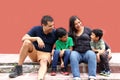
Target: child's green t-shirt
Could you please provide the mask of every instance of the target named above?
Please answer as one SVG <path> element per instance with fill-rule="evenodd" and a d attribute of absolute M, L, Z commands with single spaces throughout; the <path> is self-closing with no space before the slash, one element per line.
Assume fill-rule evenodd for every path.
<path fill-rule="evenodd" d="M 73 40 L 71 37 L 68 37 L 66 42 L 60 41 L 62 40 L 57 40 L 55 44 L 56 46 L 56 50 L 69 49 L 71 48 L 69 47 L 72 47 L 74 45 Z"/>

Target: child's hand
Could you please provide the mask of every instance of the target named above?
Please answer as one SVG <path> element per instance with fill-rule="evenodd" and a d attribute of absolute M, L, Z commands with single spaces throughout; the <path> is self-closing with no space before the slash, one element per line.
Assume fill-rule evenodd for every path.
<path fill-rule="evenodd" d="M 107 49 L 108 52 L 111 53 L 111 49 Z"/>
<path fill-rule="evenodd" d="M 60 51 L 60 57 L 63 57 L 65 49 L 64 51 L 64 49 Z"/>
<path fill-rule="evenodd" d="M 54 48 L 51 53 L 51 56 L 55 55 L 54 54 L 54 50 L 55 52 Z"/>

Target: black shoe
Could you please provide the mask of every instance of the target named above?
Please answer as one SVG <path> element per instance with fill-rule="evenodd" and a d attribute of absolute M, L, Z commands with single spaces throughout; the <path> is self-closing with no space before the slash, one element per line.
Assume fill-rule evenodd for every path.
<path fill-rule="evenodd" d="M 11 74 L 9 74 L 9 78 L 14 78 L 23 74 L 22 68 L 23 67 L 18 65 L 16 66 L 15 67 L 15 68 Z"/>

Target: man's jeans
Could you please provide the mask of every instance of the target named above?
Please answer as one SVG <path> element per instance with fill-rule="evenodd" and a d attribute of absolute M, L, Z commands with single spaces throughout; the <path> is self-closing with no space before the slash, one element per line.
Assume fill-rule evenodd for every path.
<path fill-rule="evenodd" d="M 55 50 L 54 53 L 52 63 L 52 68 L 56 68 L 55 69 L 57 68 L 57 64 L 59 59 L 60 54 L 60 50 Z M 63 56 L 64 66 L 67 67 L 70 55 L 71 51 L 68 49 L 66 50 L 65 51 Z"/>
<path fill-rule="evenodd" d="M 84 62 L 88 64 L 88 70 L 89 78 L 96 78 L 96 55 L 93 51 L 89 50 L 84 53 L 80 53 L 76 51 L 72 51 L 70 57 L 71 70 L 73 75 L 73 77 L 80 77 L 79 63 Z"/>

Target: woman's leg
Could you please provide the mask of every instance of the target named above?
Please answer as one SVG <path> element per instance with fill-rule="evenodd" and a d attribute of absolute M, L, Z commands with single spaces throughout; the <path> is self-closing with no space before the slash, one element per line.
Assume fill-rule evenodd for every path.
<path fill-rule="evenodd" d="M 72 51 L 70 57 L 70 61 L 71 69 L 74 79 L 76 77 L 80 77 L 79 62 L 81 59 L 82 61 L 82 56 L 80 55 L 81 54 L 76 51 Z"/>
<path fill-rule="evenodd" d="M 96 55 L 93 51 L 89 50 L 84 54 L 84 58 L 82 59 L 86 60 L 84 61 L 88 63 L 88 70 L 89 78 L 96 78 L 96 63 L 97 65 L 96 59 Z"/>

